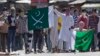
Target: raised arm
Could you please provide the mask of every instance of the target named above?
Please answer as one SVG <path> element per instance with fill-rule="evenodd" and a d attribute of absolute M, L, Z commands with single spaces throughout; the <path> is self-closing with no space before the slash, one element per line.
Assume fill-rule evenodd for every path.
<path fill-rule="evenodd" d="M 54 9 L 54 13 L 55 12 L 57 16 L 62 16 L 63 14 L 56 9 Z"/>

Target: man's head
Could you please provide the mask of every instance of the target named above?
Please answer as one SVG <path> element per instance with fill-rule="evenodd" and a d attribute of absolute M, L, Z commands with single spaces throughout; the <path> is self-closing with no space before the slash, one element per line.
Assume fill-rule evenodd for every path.
<path fill-rule="evenodd" d="M 23 17 L 24 15 L 24 11 L 22 9 L 18 9 L 17 12 L 18 15 Z"/>
<path fill-rule="evenodd" d="M 7 8 L 5 6 L 3 9 L 3 15 L 6 16 L 8 15 Z"/>
<path fill-rule="evenodd" d="M 79 24 L 79 29 L 82 29 L 80 30 L 84 29 L 85 23 L 82 21 L 80 21 Z"/>
<path fill-rule="evenodd" d="M 68 7 L 66 10 L 66 15 L 69 15 L 70 13 L 70 9 Z"/>
<path fill-rule="evenodd" d="M 66 16 L 70 14 L 70 9 L 69 8 L 65 8 L 61 11 L 65 14 L 66 14 Z"/>
<path fill-rule="evenodd" d="M 86 15 L 86 10 L 84 8 L 82 11 L 82 15 Z"/>
<path fill-rule="evenodd" d="M 96 11 L 98 11 L 96 9 L 92 9 L 92 15 L 96 15 Z"/>
<path fill-rule="evenodd" d="M 16 14 L 16 12 L 15 7 L 11 7 L 11 11 L 10 11 L 12 16 L 15 16 Z"/>

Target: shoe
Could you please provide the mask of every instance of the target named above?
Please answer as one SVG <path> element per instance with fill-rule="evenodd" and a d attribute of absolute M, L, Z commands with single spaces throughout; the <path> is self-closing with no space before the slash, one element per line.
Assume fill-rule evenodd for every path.
<path fill-rule="evenodd" d="M 71 52 L 75 52 L 75 50 L 71 50 Z"/>
<path fill-rule="evenodd" d="M 44 53 L 44 51 L 40 50 L 38 50 L 38 53 Z"/>
<path fill-rule="evenodd" d="M 6 55 L 10 55 L 10 52 L 6 52 L 5 56 Z"/>
<path fill-rule="evenodd" d="M 29 51 L 25 51 L 25 54 L 29 54 Z"/>
<path fill-rule="evenodd" d="M 30 53 L 34 52 L 32 51 L 32 50 L 28 52 Z"/>
<path fill-rule="evenodd" d="M 35 52 L 34 50 L 34 54 L 37 54 L 36 50 Z"/>
<path fill-rule="evenodd" d="M 91 52 L 95 52 L 97 50 L 92 49 Z"/>

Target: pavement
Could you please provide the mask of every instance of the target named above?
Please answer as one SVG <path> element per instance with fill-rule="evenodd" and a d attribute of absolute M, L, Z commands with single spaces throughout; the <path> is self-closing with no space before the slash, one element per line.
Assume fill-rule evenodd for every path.
<path fill-rule="evenodd" d="M 47 52 L 46 47 L 43 48 L 44 53 L 40 53 L 34 54 L 34 52 L 33 52 L 29 54 L 25 54 L 25 50 L 19 50 L 15 52 L 11 52 L 11 54 L 9 55 L 5 55 L 5 53 L 1 52 L 0 51 L 0 56 L 100 56 L 100 51 L 92 52 L 81 52 L 69 53 L 48 53 L 48 50 Z"/>
<path fill-rule="evenodd" d="M 0 56 L 100 56 L 100 52 L 99 51 L 95 52 L 83 52 L 71 53 L 50 53 L 44 52 L 46 53 L 40 53 L 34 54 L 33 52 L 29 54 L 25 54 L 24 50 L 20 50 L 14 53 L 13 51 L 13 54 L 9 55 L 5 55 L 2 53 L 0 53 Z"/>

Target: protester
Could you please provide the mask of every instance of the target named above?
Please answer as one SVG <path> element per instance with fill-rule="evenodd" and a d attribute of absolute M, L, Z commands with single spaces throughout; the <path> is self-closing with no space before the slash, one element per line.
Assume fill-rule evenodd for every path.
<path fill-rule="evenodd" d="M 51 29 L 48 28 L 44 29 L 45 41 L 48 52 L 51 52 L 52 47 L 52 43 L 50 39 L 50 30 Z"/>
<path fill-rule="evenodd" d="M 75 27 L 78 27 L 78 23 L 77 20 L 78 22 L 78 17 L 79 15 L 78 10 L 74 10 L 73 14 L 74 24 Z"/>
<path fill-rule="evenodd" d="M 48 17 L 49 24 L 48 28 L 46 28 L 38 29 L 33 27 L 32 29 L 28 29 L 29 27 L 27 26 L 32 25 L 34 23 L 34 26 L 38 26 L 39 23 L 39 25 L 45 22 L 42 21 L 42 17 L 47 17 L 45 14 L 41 14 L 44 12 L 42 10 L 42 12 L 37 9 L 38 8 L 36 7 L 41 8 L 46 6 L 38 6 L 34 4 L 30 5 L 33 6 L 29 9 L 33 9 L 34 13 L 29 13 L 25 15 L 26 12 L 29 12 L 25 10 L 22 10 L 22 8 L 18 8 L 18 11 L 15 7 L 14 4 L 11 4 L 10 9 L 4 8 L 2 12 L 4 13 L 0 14 L 0 51 L 2 52 L 6 52 L 6 47 L 7 49 L 7 54 L 11 54 L 9 53 L 20 50 L 24 50 L 25 54 L 28 54 L 34 51 L 34 54 L 39 53 L 43 53 L 44 51 L 43 52 L 45 45 L 46 44 L 47 52 L 54 53 L 59 52 L 57 53 L 63 52 L 67 53 L 68 52 L 73 52 L 77 51 L 82 52 L 89 51 L 91 46 L 91 51 L 96 51 L 98 47 L 100 51 L 100 31 L 97 31 L 99 23 L 98 25 L 99 20 L 100 22 L 98 14 L 96 13 L 96 9 L 93 9 L 91 12 L 87 13 L 87 12 L 84 8 L 81 13 L 74 7 L 73 7 L 69 9 L 69 7 L 61 8 L 59 8 L 54 5 L 52 5 L 50 4 L 48 13 Z M 26 16 L 30 14 L 31 16 L 35 16 L 32 19 L 33 21 L 30 20 L 30 21 L 27 20 L 30 19 L 32 18 L 31 17 L 26 18 L 28 17 Z M 59 17 L 61 19 L 59 23 L 58 21 Z M 58 25 L 60 26 L 58 31 Z M 45 41 L 46 43 L 44 43 L 44 39 Z M 33 44 L 33 48 L 32 50 L 32 46 Z M 9 11 L 9 12 L 7 11 L 8 9 Z M 32 22 L 32 24 L 30 22 L 31 21 Z M 47 24 L 47 22 L 44 23 Z M 28 22 L 30 23 L 29 25 Z M 36 17 L 35 15 L 36 13 Z"/>
<path fill-rule="evenodd" d="M 52 53 L 57 52 L 57 48 L 58 40 L 58 28 L 57 30 L 58 22 L 58 17 L 59 16 L 55 15 L 54 10 L 54 6 L 52 5 L 50 6 L 49 7 L 49 14 L 48 12 L 49 16 L 48 18 L 49 20 L 49 33 L 50 37 L 51 45 L 52 50 L 51 51 Z M 49 39 L 49 38 L 48 37 L 48 39 Z"/>
<path fill-rule="evenodd" d="M 73 52 L 77 51 L 75 48 L 75 46 L 76 34 L 77 31 L 85 31 L 87 29 L 84 29 L 85 23 L 82 21 L 79 22 L 79 27 L 77 28 L 72 29 L 71 32 L 71 44 L 70 42 L 71 46 L 71 52 Z M 78 49 L 78 51 L 79 51 L 79 50 Z"/>
<path fill-rule="evenodd" d="M 100 50 L 100 16 L 99 18 L 98 29 L 97 38 L 98 36 L 98 42 L 99 52 Z"/>
<path fill-rule="evenodd" d="M 1 45 L 0 46 L 1 46 L 1 50 L 2 52 L 6 52 L 6 41 L 7 37 L 8 25 L 6 24 L 6 20 L 8 15 L 7 14 L 7 9 L 8 8 L 4 7 L 2 17 L 1 16 L 0 21 L 1 23 L 0 24 L 3 24 L 0 26 L 0 39 L 1 43 L 0 41 Z"/>
<path fill-rule="evenodd" d="M 97 37 L 97 28 L 99 20 L 99 18 L 96 12 L 96 9 L 93 9 L 92 12 L 91 16 L 89 16 L 89 25 L 88 25 L 90 29 L 93 29 L 95 31 L 94 38 L 91 48 L 91 51 L 95 51 L 97 47 L 97 40 L 98 42 L 96 35 Z"/>
<path fill-rule="evenodd" d="M 62 18 L 62 26 L 61 30 L 59 34 L 59 46 L 58 47 L 60 51 L 63 51 L 63 42 L 65 42 L 65 47 L 64 51 L 67 51 L 67 53 L 70 49 L 70 41 L 71 37 L 70 33 L 71 35 L 70 29 L 71 31 L 71 27 L 72 29 L 74 25 L 74 21 L 72 16 L 70 15 L 69 10 L 70 9 L 64 9 L 66 10 L 62 13 L 61 13 L 55 9 L 55 12 L 56 14 L 61 16 Z"/>
<path fill-rule="evenodd" d="M 27 17 L 25 17 L 24 11 L 22 9 L 18 9 L 17 14 L 18 12 L 18 19 L 16 20 L 17 24 L 17 29 L 18 37 L 16 38 L 19 43 L 19 48 L 22 49 L 24 44 L 25 46 L 25 53 L 27 53 L 27 47 L 26 49 L 27 45 L 28 35 L 27 37 L 28 29 L 28 25 L 27 27 L 28 22 L 27 19 L 28 21 Z M 24 43 L 23 41 L 24 39 Z"/>
<path fill-rule="evenodd" d="M 43 52 L 41 47 L 42 47 L 43 34 L 43 30 L 41 29 L 38 29 L 34 30 L 34 41 L 33 39 L 34 43 L 34 52 L 36 55 L 37 51 L 37 46 L 38 48 L 38 52 L 41 53 Z"/>
<path fill-rule="evenodd" d="M 11 15 L 8 16 L 7 20 L 8 26 L 9 24 L 8 31 L 7 44 L 7 52 L 8 50 L 7 54 L 9 54 L 12 50 L 13 51 L 15 51 L 15 39 L 16 27 L 17 26 L 16 21 L 16 11 L 15 7 L 11 7 L 10 11 Z M 10 52 L 10 48 L 11 50 Z"/>
<path fill-rule="evenodd" d="M 100 33 L 99 31 L 97 35 L 98 39 L 98 44 L 99 50 L 100 52 Z"/>
<path fill-rule="evenodd" d="M 85 24 L 84 28 L 87 29 L 88 27 L 88 20 L 89 20 L 86 14 L 86 10 L 82 10 L 82 12 L 78 19 L 78 25 L 80 21 L 83 21 Z"/>
<path fill-rule="evenodd" d="M 70 45 L 71 43 L 71 48 L 72 52 L 76 52 L 74 51 L 79 52 L 79 51 L 82 52 L 83 50 L 83 48 L 81 44 L 84 43 L 86 43 L 81 41 L 83 38 L 85 37 L 83 37 L 79 39 L 78 40 L 78 41 L 76 41 L 78 34 L 77 36 L 77 32 L 84 32 L 88 30 L 89 29 L 86 29 L 84 28 L 85 24 L 83 21 L 80 21 L 78 25 L 80 26 L 78 27 L 73 29 L 72 32 L 71 38 L 71 42 Z M 76 43 L 79 42 L 80 42 L 81 43 Z M 80 35 L 83 36 L 85 35 Z M 75 46 L 76 44 L 77 46 Z M 77 44 L 78 44 L 79 45 L 77 45 Z M 80 41 L 79 41 L 79 40 L 80 40 Z"/>

